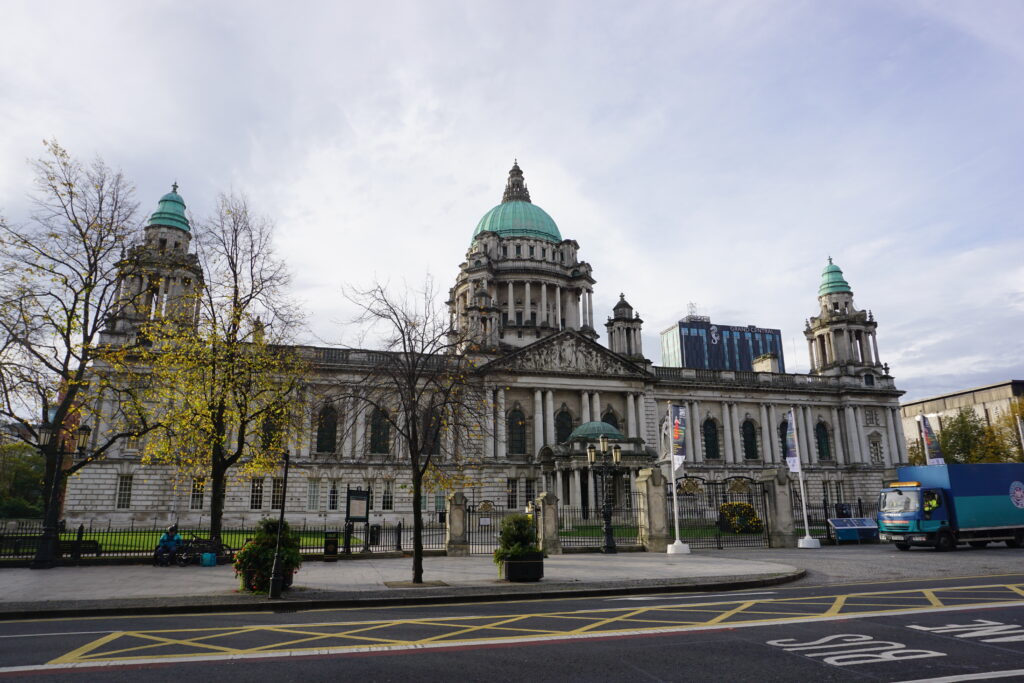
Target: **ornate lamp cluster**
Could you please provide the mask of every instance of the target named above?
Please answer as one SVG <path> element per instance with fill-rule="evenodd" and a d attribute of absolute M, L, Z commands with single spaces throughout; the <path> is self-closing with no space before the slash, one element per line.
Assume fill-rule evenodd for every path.
<path fill-rule="evenodd" d="M 602 481 L 602 495 L 603 499 L 602 510 L 604 538 L 603 553 L 617 553 L 612 527 L 612 513 L 611 488 L 609 484 L 609 476 L 615 473 L 621 460 L 621 445 L 615 444 L 609 453 L 609 438 L 602 434 L 599 438 L 600 451 L 594 444 L 587 445 L 587 455 L 590 468 L 599 470 Z M 598 453 L 600 453 L 601 459 L 598 464 Z"/>

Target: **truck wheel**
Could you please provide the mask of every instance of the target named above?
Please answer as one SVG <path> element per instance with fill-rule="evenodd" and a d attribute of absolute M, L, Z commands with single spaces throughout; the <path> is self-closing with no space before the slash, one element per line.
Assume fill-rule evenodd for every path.
<path fill-rule="evenodd" d="M 910 549 L 910 545 L 906 543 L 894 543 L 895 546 L 898 550 L 903 551 L 907 551 Z"/>
<path fill-rule="evenodd" d="M 937 551 L 944 552 L 954 550 L 956 547 L 956 543 L 952 535 L 946 531 L 938 532 L 935 543 L 935 548 Z"/>
<path fill-rule="evenodd" d="M 978 549 L 984 548 L 988 545 L 988 541 L 971 541 L 969 543 L 970 547 Z"/>

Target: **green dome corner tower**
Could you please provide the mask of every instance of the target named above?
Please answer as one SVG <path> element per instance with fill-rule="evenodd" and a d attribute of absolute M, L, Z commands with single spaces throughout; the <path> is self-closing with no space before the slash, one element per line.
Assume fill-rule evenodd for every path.
<path fill-rule="evenodd" d="M 888 367 L 879 362 L 876 332 L 877 324 L 871 312 L 856 309 L 853 299 L 853 291 L 839 266 L 829 257 L 828 262 L 822 272 L 818 290 L 819 314 L 808 319 L 804 332 L 808 344 L 811 372 L 820 375 L 845 375 L 867 386 L 874 386 L 876 378 L 888 376 Z"/>
<path fill-rule="evenodd" d="M 550 215 L 532 202 L 523 173 L 516 160 L 509 172 L 501 203 L 487 211 L 476 225 L 467 254 L 448 301 L 455 322 L 455 334 L 479 350 L 498 353 L 525 346 L 564 329 L 574 329 L 594 340 L 598 335 L 594 328 L 592 297 L 594 282 L 589 264 L 578 260 L 579 245 L 573 240 L 563 238 L 557 225 Z"/>

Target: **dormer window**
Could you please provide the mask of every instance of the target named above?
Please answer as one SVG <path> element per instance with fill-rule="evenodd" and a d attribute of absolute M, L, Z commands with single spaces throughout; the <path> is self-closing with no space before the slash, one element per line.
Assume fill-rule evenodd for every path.
<path fill-rule="evenodd" d="M 516 257 L 521 256 L 521 246 L 517 244 L 515 247 L 515 253 Z"/>
<path fill-rule="evenodd" d="M 534 256 L 534 248 L 535 247 L 531 246 L 529 248 L 529 256 L 532 257 Z"/>
<path fill-rule="evenodd" d="M 502 249 L 502 255 L 503 257 L 507 257 L 508 255 L 508 251 L 507 246 L 503 246 Z"/>

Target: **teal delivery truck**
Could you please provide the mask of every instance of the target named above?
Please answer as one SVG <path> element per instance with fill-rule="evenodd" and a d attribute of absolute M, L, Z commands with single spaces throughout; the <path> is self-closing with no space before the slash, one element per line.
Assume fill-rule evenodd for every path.
<path fill-rule="evenodd" d="M 900 550 L 907 550 L 912 546 L 929 546 L 941 551 L 954 549 L 959 543 L 968 543 L 974 547 L 984 547 L 987 543 L 1002 541 L 1011 547 L 1021 547 L 1024 543 L 1024 464 L 954 464 L 898 467 L 899 480 L 884 487 L 879 497 L 878 522 L 880 540 L 891 542 Z"/>

